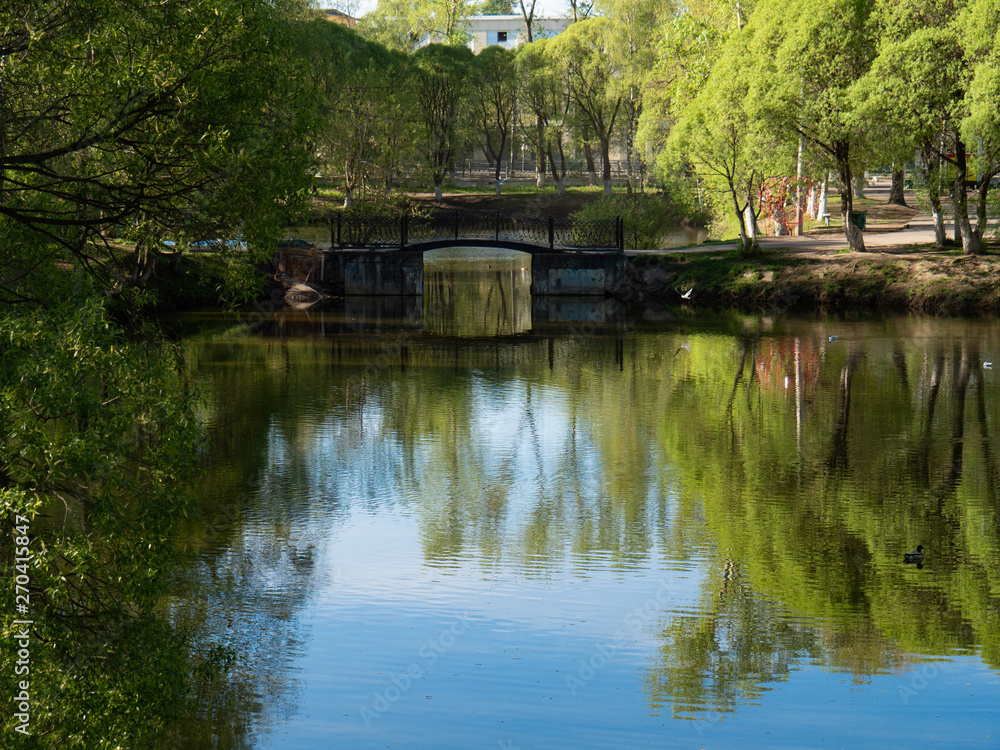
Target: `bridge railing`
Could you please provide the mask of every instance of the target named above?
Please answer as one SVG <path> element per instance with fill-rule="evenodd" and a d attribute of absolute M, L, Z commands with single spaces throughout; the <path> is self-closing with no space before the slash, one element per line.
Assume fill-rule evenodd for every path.
<path fill-rule="evenodd" d="M 557 250 L 624 250 L 624 227 L 622 219 L 576 219 L 532 216 L 488 211 L 440 211 L 428 216 L 411 216 L 404 214 L 396 216 L 355 216 L 338 213 L 331 218 L 332 245 L 339 248 L 403 248 L 420 243 L 468 240 L 520 243 Z"/>

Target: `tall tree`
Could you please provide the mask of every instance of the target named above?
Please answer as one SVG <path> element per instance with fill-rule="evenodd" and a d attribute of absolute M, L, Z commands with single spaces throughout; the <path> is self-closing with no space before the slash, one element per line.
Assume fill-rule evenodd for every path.
<path fill-rule="evenodd" d="M 93 273 L 139 284 L 149 276 L 165 234 L 195 238 L 241 234 L 263 248 L 283 218 L 283 208 L 306 190 L 310 156 L 306 137 L 316 109 L 312 93 L 300 85 L 304 59 L 299 56 L 295 23 L 303 10 L 292 3 L 259 0 L 147 4 L 133 1 L 80 3 L 9 1 L 0 22 L 0 109 L 0 221 L 6 240 L 5 261 L 21 253 L 38 263 L 39 252 L 68 253 Z M 112 235 L 128 241 L 110 250 Z M 265 29 L 269 44 L 260 44 Z"/>
<path fill-rule="evenodd" d="M 548 163 L 559 193 L 564 195 L 566 168 L 565 144 L 569 127 L 569 115 L 570 101 L 565 81 L 565 73 L 550 52 L 551 40 L 540 40 L 530 45 L 524 45 L 519 48 L 517 59 L 517 73 L 522 82 L 521 102 L 525 115 L 535 120 L 536 152 L 540 157 L 543 165 Z"/>
<path fill-rule="evenodd" d="M 519 80 L 517 73 L 515 53 L 497 45 L 488 47 L 475 57 L 471 76 L 469 102 L 479 132 L 483 140 L 482 145 L 489 161 L 493 166 L 499 196 L 502 162 L 513 133 L 514 114 L 518 96 Z"/>
<path fill-rule="evenodd" d="M 413 155 L 414 128 L 410 116 L 412 96 L 407 59 L 401 54 L 366 39 L 342 25 L 320 20 L 310 23 L 308 43 L 313 62 L 309 69 L 313 87 L 323 95 L 323 116 L 317 126 L 317 156 L 324 171 L 341 179 L 345 195 L 344 207 L 349 207 L 356 197 L 385 196 L 406 163 Z"/>
<path fill-rule="evenodd" d="M 410 52 L 422 44 L 432 43 L 465 44 L 470 38 L 464 22 L 475 10 L 473 3 L 468 0 L 379 0 L 375 10 L 364 15 L 359 21 L 358 31 L 390 48 Z"/>
<path fill-rule="evenodd" d="M 752 3 L 743 0 L 733 9 L 729 0 L 698 0 L 685 4 L 666 17 L 658 27 L 659 40 L 655 45 L 655 58 L 650 64 L 642 89 L 642 107 L 635 137 L 641 149 L 655 154 L 663 151 L 673 125 L 703 88 L 728 38 L 745 24 L 745 18 Z"/>
<path fill-rule="evenodd" d="M 622 105 L 622 94 L 615 81 L 618 71 L 606 53 L 613 31 L 610 20 L 596 17 L 570 25 L 566 30 L 550 41 L 552 53 L 566 72 L 569 94 L 574 106 L 592 129 L 599 142 L 603 161 L 602 181 L 605 195 L 611 196 L 612 186 L 610 151 Z"/>
<path fill-rule="evenodd" d="M 466 46 L 455 47 L 437 44 L 432 44 L 420 48 L 411 56 L 415 67 L 417 102 L 417 118 L 421 129 L 420 142 L 425 162 L 432 176 L 436 200 L 441 201 L 444 176 L 451 167 L 459 141 L 459 119 L 463 102 L 467 94 L 468 77 L 473 63 L 473 54 Z"/>
<path fill-rule="evenodd" d="M 756 217 L 758 210 L 758 198 L 764 179 L 770 175 L 767 169 L 781 150 L 770 144 L 754 118 L 748 113 L 744 99 L 748 84 L 748 70 L 743 64 L 747 55 L 746 36 L 731 38 L 701 92 L 684 110 L 668 141 L 670 148 L 665 154 L 672 164 L 690 164 L 712 190 L 722 195 L 738 226 L 741 255 L 749 255 L 759 249 L 756 234 Z"/>
<path fill-rule="evenodd" d="M 645 165 L 637 143 L 637 134 L 642 113 L 646 83 L 655 62 L 654 40 L 665 17 L 673 15 L 672 4 L 658 0 L 604 0 L 600 4 L 603 15 L 610 20 L 610 39 L 605 51 L 617 72 L 613 80 L 622 102 L 622 124 L 621 131 L 626 159 L 629 191 L 642 187 Z"/>
<path fill-rule="evenodd" d="M 850 87 L 867 73 L 876 54 L 877 26 L 872 4 L 847 0 L 798 1 L 791 4 L 774 1 L 759 4 L 748 25 L 755 27 L 754 78 L 747 99 L 753 103 L 754 114 L 788 135 L 790 141 L 803 137 L 827 154 L 835 164 L 839 180 L 842 219 L 848 246 L 855 251 L 865 250 L 862 230 L 852 222 L 855 171 L 868 145 L 865 128 L 856 115 Z"/>
<path fill-rule="evenodd" d="M 963 220 L 963 248 L 966 253 L 978 253 L 981 249 L 981 242 L 988 224 L 989 197 L 993 179 L 1000 171 L 1000 115 L 996 107 L 1000 90 L 1000 55 L 997 45 L 1000 40 L 1000 8 L 995 0 L 972 0 L 962 14 L 956 18 L 956 25 L 963 38 L 971 82 L 967 90 L 964 117 L 959 130 L 965 143 L 977 145 L 973 161 L 977 197 L 976 206 L 976 228 L 971 227 L 967 215 Z"/>
<path fill-rule="evenodd" d="M 944 175 L 943 166 L 956 159 L 954 135 L 960 121 L 963 96 L 963 56 L 958 37 L 949 28 L 921 27 L 884 44 L 868 75 L 858 81 L 854 93 L 862 117 L 868 122 L 879 123 L 884 128 L 879 132 L 888 154 L 900 159 L 919 150 L 924 187 L 928 195 L 935 227 L 936 244 L 940 247 L 946 243 L 941 185 Z"/>

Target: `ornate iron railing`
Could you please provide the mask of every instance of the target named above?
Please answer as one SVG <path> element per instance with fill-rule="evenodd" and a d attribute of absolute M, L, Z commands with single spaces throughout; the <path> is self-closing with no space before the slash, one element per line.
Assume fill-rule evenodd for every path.
<path fill-rule="evenodd" d="M 354 216 L 337 213 L 331 219 L 332 245 L 338 248 L 404 248 L 421 243 L 473 240 L 481 242 L 493 241 L 528 245 L 555 250 L 624 250 L 624 225 L 622 219 L 575 219 L 533 216 L 486 211 L 439 211 L 428 216 Z"/>

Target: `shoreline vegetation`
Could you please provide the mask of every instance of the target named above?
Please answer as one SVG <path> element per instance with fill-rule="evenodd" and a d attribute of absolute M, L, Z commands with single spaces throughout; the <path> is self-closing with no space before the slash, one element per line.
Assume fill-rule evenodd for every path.
<path fill-rule="evenodd" d="M 907 194 L 908 207 L 891 204 L 872 190 L 872 197 L 857 201 L 867 213 L 866 236 L 872 238 L 868 252 L 848 251 L 837 215 L 829 223 L 807 221 L 804 238 L 765 238 L 763 250 L 751 257 L 740 256 L 724 228 L 712 232 L 722 238 L 698 246 L 675 250 L 630 252 L 629 280 L 615 296 L 622 302 L 639 306 L 673 304 L 727 306 L 742 310 L 908 312 L 944 315 L 984 315 L 1000 313 L 1000 239 L 987 236 L 981 255 L 964 255 L 960 243 L 937 249 L 933 243 L 893 244 L 910 222 L 922 216 L 912 193 Z M 439 203 L 430 194 L 412 193 L 408 200 L 420 208 L 472 209 L 569 216 L 597 200 L 601 192 L 582 188 L 560 196 L 552 192 L 524 189 L 497 196 L 492 193 L 471 191 L 446 193 Z M 162 308 L 174 309 L 224 304 L 216 292 L 222 280 L 208 259 L 188 254 L 183 263 L 158 274 Z M 327 214 L 336 199 L 318 199 L 313 206 L 312 217 Z M 262 296 L 273 299 L 273 271 Z M 677 291 L 695 288 L 691 300 L 682 300 Z"/>

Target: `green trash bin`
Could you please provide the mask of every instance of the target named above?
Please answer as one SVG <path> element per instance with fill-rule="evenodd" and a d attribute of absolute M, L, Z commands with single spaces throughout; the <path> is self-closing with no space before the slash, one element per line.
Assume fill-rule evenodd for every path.
<path fill-rule="evenodd" d="M 867 211 L 851 211 L 851 223 L 859 229 L 863 231 L 866 229 L 866 219 Z"/>

